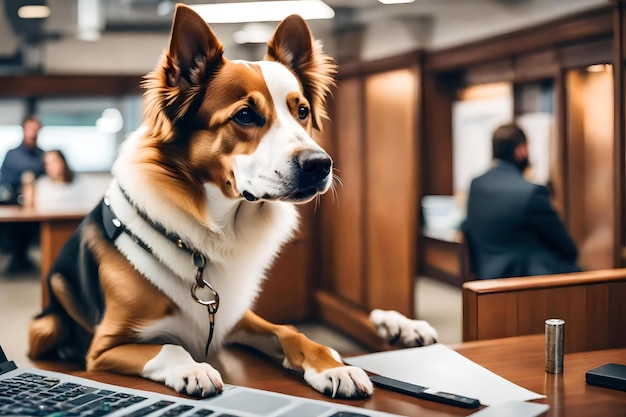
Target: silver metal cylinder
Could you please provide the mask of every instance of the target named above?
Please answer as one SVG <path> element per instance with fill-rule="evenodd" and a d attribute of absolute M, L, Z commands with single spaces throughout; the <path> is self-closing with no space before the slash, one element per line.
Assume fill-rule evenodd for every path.
<path fill-rule="evenodd" d="M 545 321 L 545 356 L 546 372 L 556 374 L 563 373 L 564 340 L 564 331 L 565 321 L 561 319 L 549 319 Z"/>

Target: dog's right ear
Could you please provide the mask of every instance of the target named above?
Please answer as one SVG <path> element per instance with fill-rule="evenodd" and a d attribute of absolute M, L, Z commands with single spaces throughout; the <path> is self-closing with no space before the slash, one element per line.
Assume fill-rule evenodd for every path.
<path fill-rule="evenodd" d="M 171 32 L 170 42 L 165 69 L 167 84 L 171 87 L 184 87 L 190 84 L 195 85 L 202 80 L 210 78 L 224 62 L 224 47 L 203 19 L 191 8 L 182 4 L 177 4 Z"/>

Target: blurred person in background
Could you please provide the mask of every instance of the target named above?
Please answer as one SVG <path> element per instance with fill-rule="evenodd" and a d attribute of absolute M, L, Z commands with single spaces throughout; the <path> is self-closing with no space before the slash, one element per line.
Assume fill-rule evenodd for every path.
<path fill-rule="evenodd" d="M 467 215 L 462 227 L 468 245 L 471 271 L 476 279 L 486 279 L 574 272 L 580 271 L 577 261 L 578 251 L 575 243 L 552 205 L 548 188 L 528 181 L 522 175 L 529 164 L 527 139 L 524 132 L 515 123 L 499 126 L 494 132 L 492 142 L 494 160 L 492 168 L 471 182 L 467 204 Z"/>
<path fill-rule="evenodd" d="M 25 118 L 22 124 L 23 134 L 23 139 L 21 144 L 17 147 L 8 151 L 0 169 L 0 184 L 4 187 L 0 197 L 5 203 L 16 204 L 21 190 L 22 176 L 25 172 L 30 171 L 37 177 L 44 175 L 44 164 L 43 159 L 44 151 L 37 146 L 38 134 L 41 128 L 41 124 L 36 117 L 31 115 Z"/>
<path fill-rule="evenodd" d="M 68 164 L 64 154 L 61 150 L 56 149 L 45 152 L 44 156 L 45 174 L 37 179 L 35 183 L 34 206 L 39 209 L 56 208 L 71 209 L 85 207 L 85 197 L 87 190 L 83 180 L 78 174 L 77 176 Z"/>
<path fill-rule="evenodd" d="M 41 124 L 35 116 L 30 115 L 22 122 L 23 136 L 22 143 L 17 147 L 8 151 L 0 169 L 0 201 L 5 204 L 19 204 L 22 190 L 22 179 L 24 175 L 38 177 L 44 174 L 43 151 L 37 146 L 38 134 L 41 128 Z M 34 269 L 34 266 L 27 256 L 28 248 L 38 234 L 38 224 L 33 222 L 16 222 L 4 224 L 2 228 L 2 247 L 11 256 L 5 272 L 11 274 Z"/>

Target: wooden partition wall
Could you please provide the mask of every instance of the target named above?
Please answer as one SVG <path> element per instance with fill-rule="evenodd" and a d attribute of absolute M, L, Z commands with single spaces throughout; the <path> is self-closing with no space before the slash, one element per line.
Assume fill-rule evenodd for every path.
<path fill-rule="evenodd" d="M 409 316 L 414 314 L 414 280 L 416 269 L 415 258 L 418 228 L 416 210 L 419 192 L 419 138 L 420 54 L 409 54 L 401 57 L 365 64 L 341 65 L 331 115 L 331 152 L 335 161 L 336 173 L 339 177 L 335 199 L 324 198 L 322 206 L 321 264 L 323 281 L 316 295 L 320 317 L 369 346 L 378 347 L 380 342 L 366 318 L 372 308 L 395 309 Z"/>
<path fill-rule="evenodd" d="M 514 91 L 514 116 L 523 113 L 524 102 L 517 94 L 533 83 L 550 82 L 554 87 L 554 102 L 555 144 L 550 164 L 550 182 L 556 192 L 554 202 L 567 226 L 573 233 L 589 269 L 608 268 L 623 265 L 622 253 L 624 228 L 624 192 L 623 135 L 613 134 L 613 113 L 623 121 L 624 113 L 618 114 L 618 103 L 613 106 L 610 75 L 601 77 L 587 72 L 593 64 L 610 64 L 614 62 L 617 20 L 622 26 L 624 2 L 609 3 L 605 6 L 497 37 L 426 54 L 423 79 L 429 84 L 424 90 L 424 124 L 425 145 L 422 151 L 422 189 L 425 194 L 453 194 L 452 173 L 452 128 L 445 115 L 451 114 L 456 92 L 465 87 L 497 82 L 511 83 Z M 435 259 L 430 256 L 432 240 L 423 236 L 420 255 L 420 270 L 425 273 L 433 270 Z M 605 189 L 600 199 L 593 193 L 600 188 Z M 597 101 L 595 105 L 589 105 L 590 97 Z M 450 277 L 442 276 L 443 281 L 451 282 Z M 462 283 L 462 277 L 457 277 L 457 286 Z M 594 125 L 594 120 L 606 128 Z"/>
<path fill-rule="evenodd" d="M 626 307 L 623 302 L 626 291 L 626 269 L 611 269 L 559 275 L 472 281 L 463 285 L 463 341 L 482 340 L 522 335 L 544 333 L 545 319 L 558 318 L 565 320 L 565 339 L 564 348 L 566 352 L 600 350 L 626 346 L 626 333 L 624 329 L 626 322 Z"/>
<path fill-rule="evenodd" d="M 615 243 L 615 256 L 618 261 L 618 265 L 622 267 L 626 266 L 626 192 L 623 192 L 626 188 L 626 74 L 625 70 L 626 50 L 626 0 L 613 0 L 614 9 L 613 18 L 613 49 L 614 109 L 614 135 L 615 139 L 614 156 L 614 161 L 617 173 L 614 177 L 614 188 L 615 192 L 614 211 L 616 218 L 616 226 L 614 231 Z"/>
<path fill-rule="evenodd" d="M 584 69 L 589 65 L 611 63 L 614 55 L 614 25 L 617 7 L 607 2 L 606 6 L 508 34 L 441 51 L 413 54 L 377 62 L 341 65 L 333 107 L 330 140 L 338 175 L 343 179 L 335 200 L 323 199 L 321 233 L 319 244 L 321 284 L 316 296 L 320 316 L 355 337 L 374 347 L 378 344 L 366 319 L 371 308 L 393 308 L 411 316 L 415 311 L 412 289 L 414 278 L 420 273 L 443 272 L 448 282 L 461 286 L 464 276 L 452 276 L 463 271 L 462 248 L 452 242 L 442 245 L 422 236 L 418 222 L 421 197 L 431 194 L 451 195 L 453 191 L 452 106 L 460 89 L 470 86 L 496 82 L 509 82 L 515 92 L 524 91 L 525 86 L 548 81 L 553 87 L 555 136 L 554 155 L 550 169 L 554 188 L 557 192 L 555 203 L 566 223 L 575 231 L 582 216 L 571 207 L 571 201 L 587 198 L 576 182 L 577 163 L 590 148 L 577 148 L 574 129 L 576 116 L 566 104 L 572 100 L 566 78 L 569 71 Z M 613 248 L 604 249 L 612 266 L 618 266 L 621 258 L 618 240 L 613 240 Z M 616 157 L 602 167 L 611 175 L 618 176 L 620 167 Z M 612 202 L 623 198 L 624 190 L 617 189 L 621 181 L 616 180 Z M 524 99 L 515 99 L 514 115 L 523 113 Z M 615 215 L 615 231 L 624 229 L 623 219 Z M 402 89 L 396 89 L 392 79 L 405 77 Z M 624 138 L 614 139 L 613 147 L 617 147 Z M 609 202 L 608 213 L 614 210 Z"/>

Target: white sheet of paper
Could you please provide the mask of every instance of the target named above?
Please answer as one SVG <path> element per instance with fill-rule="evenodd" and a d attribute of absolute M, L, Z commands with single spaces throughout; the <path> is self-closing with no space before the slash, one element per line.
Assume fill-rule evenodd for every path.
<path fill-rule="evenodd" d="M 497 375 L 463 356 L 445 345 L 439 343 L 417 348 L 409 348 L 350 357 L 344 359 L 348 364 L 360 367 L 370 372 L 402 381 L 468 397 L 479 399 L 482 404 L 491 406 L 511 401 L 525 401 L 542 398 L 546 396 L 531 391 L 517 385 Z"/>

